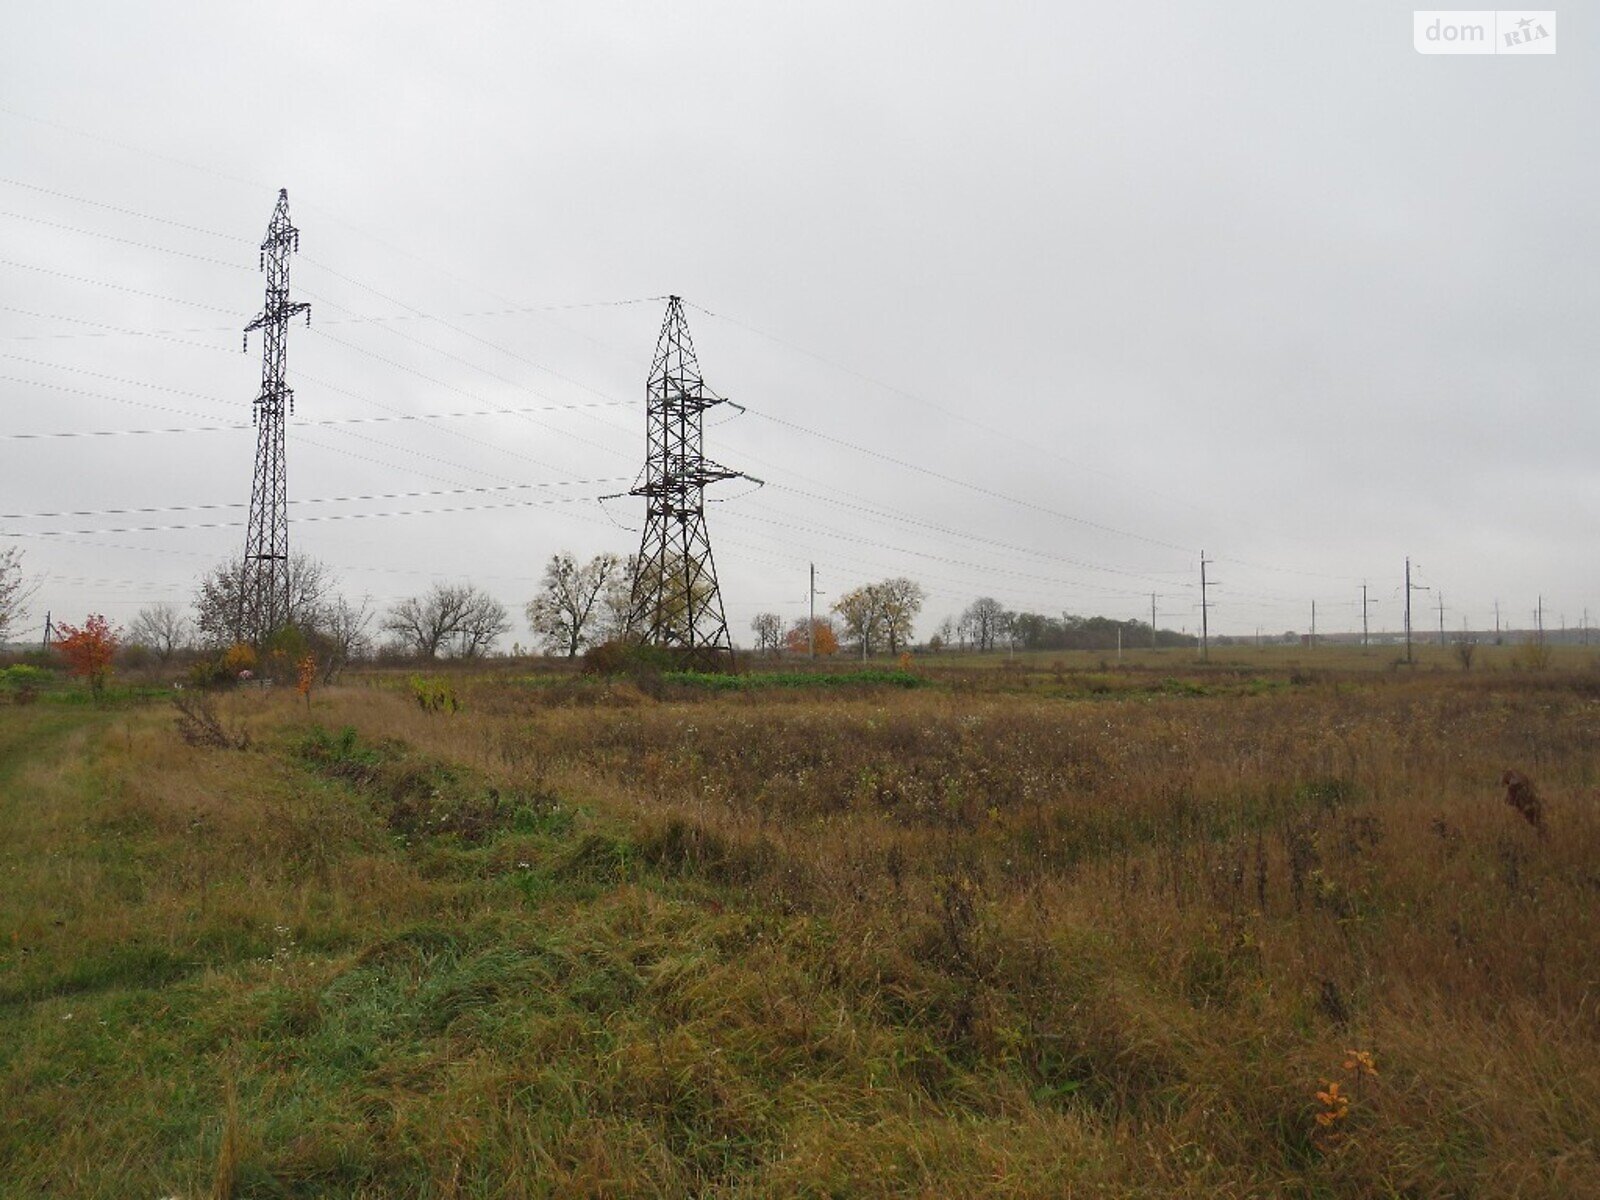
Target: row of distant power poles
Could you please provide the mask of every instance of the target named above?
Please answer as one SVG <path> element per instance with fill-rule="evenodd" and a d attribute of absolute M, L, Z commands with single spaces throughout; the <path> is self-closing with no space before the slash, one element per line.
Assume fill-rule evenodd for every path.
<path fill-rule="evenodd" d="M 1405 561 L 1405 606 L 1404 627 L 1407 664 L 1414 664 L 1414 646 L 1412 612 L 1412 592 L 1432 590 L 1425 585 L 1415 584 L 1412 579 L 1412 565 L 1409 555 Z M 1213 606 L 1208 597 L 1209 588 L 1217 586 L 1217 581 L 1208 577 L 1207 568 L 1216 561 L 1208 559 L 1202 550 L 1200 568 L 1202 632 L 1201 637 L 1201 659 L 1208 659 L 1208 609 Z M 1379 602 L 1368 597 L 1369 586 L 1364 582 L 1362 586 L 1362 645 L 1369 645 L 1369 609 Z M 1540 594 L 1534 615 L 1537 638 L 1542 644 L 1544 637 L 1543 604 Z M 1436 595 L 1439 620 L 1439 645 L 1445 645 L 1444 607 L 1442 592 Z M 1156 646 L 1156 595 L 1151 595 L 1151 646 Z M 1311 603 L 1311 643 L 1316 644 L 1316 603 L 1314 599 Z M 1501 631 L 1499 601 L 1495 601 L 1495 632 L 1498 637 Z M 1583 620 L 1584 640 L 1587 645 L 1588 612 L 1585 608 Z"/>
<path fill-rule="evenodd" d="M 1209 644 L 1209 608 L 1214 606 L 1208 595 L 1210 587 L 1218 586 L 1218 581 L 1208 577 L 1207 568 L 1216 561 L 1206 557 L 1202 550 L 1200 562 L 1201 610 L 1202 625 L 1200 648 L 1202 661 L 1208 660 Z M 1405 561 L 1405 606 L 1404 627 L 1407 664 L 1414 664 L 1412 609 L 1412 592 L 1432 590 L 1425 585 L 1415 584 L 1412 580 L 1412 565 L 1409 555 Z M 816 587 L 816 570 L 813 562 L 809 568 L 809 587 L 808 656 L 815 659 L 815 598 L 821 594 Z M 1369 609 L 1379 602 L 1369 598 L 1369 588 L 1365 581 L 1362 585 L 1362 646 L 1369 645 Z M 1151 593 L 1150 648 L 1157 649 L 1157 593 Z M 1535 613 L 1537 636 L 1542 643 L 1544 633 L 1542 595 L 1540 595 Z M 1444 610 L 1442 593 L 1438 593 L 1439 645 L 1445 644 Z M 1311 643 L 1316 644 L 1316 603 L 1314 599 L 1311 603 Z M 1500 634 L 1500 605 L 1495 601 L 1495 633 Z M 1587 643 L 1588 614 L 1585 608 L 1584 619 L 1585 641 Z M 1119 630 L 1119 656 L 1121 651 L 1121 635 Z"/>

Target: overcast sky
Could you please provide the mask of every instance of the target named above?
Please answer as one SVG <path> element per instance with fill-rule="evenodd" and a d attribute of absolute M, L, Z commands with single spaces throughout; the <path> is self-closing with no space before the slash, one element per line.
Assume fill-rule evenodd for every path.
<path fill-rule="evenodd" d="M 804 613 L 808 561 L 828 596 L 894 573 L 919 578 L 930 592 L 919 635 L 985 593 L 1020 609 L 1148 618 L 1153 592 L 1163 627 L 1196 629 L 1200 552 L 1215 559 L 1214 631 L 1299 630 L 1359 628 L 1361 583 L 1369 581 L 1374 630 L 1400 626 L 1404 556 L 1431 588 L 1419 626 L 1449 625 L 1527 624 L 1542 593 L 1548 626 L 1600 618 L 1600 363 L 1595 352 L 1598 63 L 1582 10 L 1562 10 L 1556 56 L 1423 57 L 1413 49 L 1411 7 L 1393 3 L 849 4 L 89 4 L 12 5 L 0 54 L 0 526 L 41 584 L 30 625 L 100 612 L 123 624 L 153 601 L 188 602 L 199 573 L 243 548 L 261 342 L 240 353 L 240 329 L 263 305 L 257 250 L 281 186 L 302 234 L 292 285 L 313 315 L 289 333 L 291 546 L 329 563 L 347 592 L 385 605 L 441 579 L 485 585 L 518 617 L 552 553 L 636 550 L 642 502 L 597 499 L 630 487 L 644 456 L 644 384 L 667 293 L 683 295 L 707 384 L 750 408 L 708 417 L 706 454 L 767 482 L 718 484 L 707 515 L 730 626 L 744 645 L 755 612 Z M 186 431 L 45 439 L 15 436 L 155 429 Z"/>

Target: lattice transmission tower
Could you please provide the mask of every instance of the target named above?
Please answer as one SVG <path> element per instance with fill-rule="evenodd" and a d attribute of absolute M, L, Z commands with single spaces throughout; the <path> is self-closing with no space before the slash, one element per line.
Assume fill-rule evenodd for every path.
<path fill-rule="evenodd" d="M 703 415 L 708 408 L 729 402 L 706 389 L 679 296 L 670 296 L 647 385 L 647 460 L 639 481 L 629 494 L 645 498 L 647 511 L 633 587 L 630 633 L 647 643 L 679 651 L 694 664 L 712 665 L 732 650 L 705 520 L 704 488 L 714 482 L 749 477 L 708 460 L 703 453 Z"/>
<path fill-rule="evenodd" d="M 299 249 L 299 232 L 289 220 L 287 189 L 281 189 L 261 249 L 260 266 L 267 276 L 264 309 L 243 330 L 246 350 L 249 331 L 263 330 L 262 387 L 253 404 L 253 419 L 259 431 L 240 587 L 237 633 L 240 640 L 261 643 L 291 620 L 291 586 L 289 561 L 284 416 L 293 411 L 294 393 L 285 380 L 287 329 L 290 319 L 303 312 L 309 325 L 310 304 L 290 300 L 290 253 Z"/>

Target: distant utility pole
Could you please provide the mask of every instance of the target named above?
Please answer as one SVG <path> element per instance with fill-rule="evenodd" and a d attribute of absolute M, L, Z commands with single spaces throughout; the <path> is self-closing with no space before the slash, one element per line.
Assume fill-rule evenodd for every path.
<path fill-rule="evenodd" d="M 1405 613 L 1404 617 L 1406 650 L 1407 665 L 1413 663 L 1411 609 L 1411 596 L 1412 588 L 1409 556 L 1407 557 L 1405 568 Z"/>
<path fill-rule="evenodd" d="M 1444 617 L 1444 607 L 1442 597 L 1442 592 L 1437 594 L 1438 606 L 1439 645 L 1445 645 Z"/>
<path fill-rule="evenodd" d="M 1368 600 L 1368 584 L 1364 581 L 1362 587 L 1362 616 L 1363 634 L 1362 643 L 1365 648 L 1369 643 L 1368 613 L 1370 605 L 1377 602 Z"/>
<path fill-rule="evenodd" d="M 1500 607 L 1500 603 L 1497 598 L 1494 603 L 1495 621 L 1495 632 L 1497 644 L 1501 635 Z"/>
<path fill-rule="evenodd" d="M 47 651 L 52 643 L 54 631 L 51 612 L 47 611 L 43 634 L 42 648 Z"/>
<path fill-rule="evenodd" d="M 1316 643 L 1316 603 L 1314 599 L 1311 602 L 1311 608 L 1310 645 L 1314 650 Z"/>
<path fill-rule="evenodd" d="M 1215 585 L 1208 583 L 1206 568 L 1213 560 L 1208 560 L 1202 550 L 1200 566 L 1202 598 L 1201 604 L 1202 616 L 1201 658 L 1203 662 L 1208 661 L 1208 612 L 1210 605 L 1208 598 L 1208 586 Z"/>
<path fill-rule="evenodd" d="M 808 597 L 809 611 L 809 616 L 807 628 L 808 654 L 809 659 L 815 660 L 815 598 L 819 594 L 816 588 L 815 562 L 809 564 L 809 593 Z"/>
<path fill-rule="evenodd" d="M 1157 611 L 1156 606 L 1157 594 L 1151 593 L 1151 650 L 1157 649 Z"/>
<path fill-rule="evenodd" d="M 1582 624 L 1582 631 L 1581 636 L 1583 646 L 1589 645 L 1589 624 L 1587 607 L 1583 609 Z"/>
<path fill-rule="evenodd" d="M 1538 643 L 1542 645 L 1544 642 L 1544 630 L 1542 604 L 1542 594 L 1539 595 L 1535 614 L 1535 619 Z"/>
<path fill-rule="evenodd" d="M 1413 646 L 1413 632 L 1411 598 L 1413 591 L 1425 591 L 1430 589 L 1421 585 L 1414 585 L 1411 581 L 1411 561 L 1408 555 L 1405 561 L 1405 626 L 1406 660 L 1408 665 L 1414 665 Z"/>

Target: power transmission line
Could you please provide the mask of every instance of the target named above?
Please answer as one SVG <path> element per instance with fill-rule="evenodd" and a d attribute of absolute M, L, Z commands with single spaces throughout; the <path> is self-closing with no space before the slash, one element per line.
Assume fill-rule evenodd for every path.
<path fill-rule="evenodd" d="M 55 189 L 10 178 L 0 178 L 1 184 L 125 215 L 132 216 L 177 228 L 237 243 L 251 244 L 251 239 L 238 234 L 216 231 L 136 210 L 80 196 Z"/>
<path fill-rule="evenodd" d="M 1154 497 L 1174 504 L 1191 505 L 1193 498 L 1172 496 L 1095 465 L 1064 455 L 1036 439 L 1024 439 L 1019 443 L 1013 431 L 1002 430 L 974 418 L 969 414 L 949 407 L 846 365 L 777 335 L 722 313 L 718 313 L 691 301 L 685 303 L 711 317 L 728 323 L 869 384 L 932 409 L 940 414 L 1001 439 L 1010 447 L 1018 446 L 1070 465 L 1075 469 L 1101 475 Z M 1349 580 L 1349 576 L 1256 563 L 1246 560 L 1225 557 L 1215 561 L 1229 562 L 1254 569 L 1338 580 Z"/>
<path fill-rule="evenodd" d="M 7 259 L 0 259 L 0 264 L 18 269 L 32 271 L 76 282 L 80 282 L 145 298 L 220 313 L 227 313 L 228 309 L 191 300 L 168 296 L 97 279 Z"/>
<path fill-rule="evenodd" d="M 335 276 L 346 280 L 364 288 L 388 300 L 392 303 L 397 303 L 408 309 L 419 318 L 426 318 L 427 314 L 422 313 L 421 310 L 415 309 L 405 305 L 401 302 L 371 286 L 363 283 L 362 282 L 342 273 L 335 271 L 331 268 L 323 268 Z M 426 343 L 418 342 L 416 343 L 422 347 L 440 353 L 474 369 L 483 370 L 484 369 L 462 358 L 458 355 L 451 354 L 450 352 L 441 350 L 440 348 L 431 346 Z M 500 347 L 484 339 L 477 339 L 485 344 L 500 350 L 506 353 L 510 353 L 509 351 L 505 351 L 504 347 Z M 400 369 L 411 370 L 403 364 L 395 363 L 391 360 L 383 360 Z M 1138 537 L 1141 535 L 1135 535 L 1131 534 L 1127 531 L 1122 531 L 1118 530 L 1117 533 L 1124 536 L 1129 536 Z M 366 351 L 360 347 L 355 347 L 350 343 L 343 343 L 351 346 L 359 351 L 370 354 L 370 351 Z M 492 372 L 485 371 L 485 373 L 503 381 L 503 377 L 496 375 Z M 431 380 L 431 377 L 423 376 L 423 378 L 428 379 L 432 382 L 438 383 L 444 386 L 441 381 L 435 380 Z M 474 336 L 458 329 L 455 331 L 467 336 Z M 1073 518 L 1069 516 L 1068 519 L 1081 520 L 1080 518 Z M 1103 569 L 1101 568 L 1091 566 L 1091 569 Z M 542 366 L 539 364 L 531 364 L 537 366 Z M 1111 570 L 1117 570 L 1114 568 L 1107 568 Z M 904 466 L 910 464 L 899 464 Z M 627 302 L 616 302 L 619 303 L 629 303 Z M 1155 539 L 1144 539 L 1147 540 L 1157 540 Z M 1056 514 L 1060 516 L 1066 514 Z M 408 339 L 414 341 L 416 339 Z M 1111 527 L 1103 527 L 1108 529 Z M 418 372 L 419 376 L 422 373 Z"/>
<path fill-rule="evenodd" d="M 528 482 L 488 486 L 460 486 L 452 488 L 357 494 L 323 497 L 298 498 L 287 502 L 292 506 L 365 502 L 379 500 L 409 499 L 472 494 L 492 494 L 511 491 L 579 486 L 598 486 L 626 480 L 626 476 L 563 481 Z M 139 515 L 157 513 L 211 511 L 246 508 L 243 502 L 212 503 L 54 511 L 30 513 L 0 513 L 0 520 L 52 519 L 66 517 Z"/>
<path fill-rule="evenodd" d="M 411 309 L 412 316 L 408 318 L 402 317 L 380 318 L 370 318 L 374 323 L 387 320 L 424 319 L 433 319 L 426 314 L 416 309 Z M 428 346 L 427 343 L 418 341 L 416 344 L 426 349 L 434 350 L 441 353 L 445 353 L 447 357 L 452 357 L 455 361 L 460 362 L 473 368 L 473 369 L 483 369 L 465 359 L 460 358 L 459 356 L 451 355 L 444 351 L 438 351 L 438 348 Z M 1144 540 L 1156 542 L 1156 544 L 1163 544 L 1156 539 L 1140 538 L 1140 535 L 1132 534 L 1127 531 L 1109 529 L 1111 527 L 1104 527 L 1110 532 L 1116 533 L 1119 536 L 1123 536 L 1137 538 Z M 350 277 L 331 270 L 331 268 L 325 268 L 338 277 L 363 287 L 367 286 Z M 479 338 L 486 345 L 488 345 L 504 353 L 510 353 L 509 351 L 505 351 L 504 347 L 500 347 L 491 342 Z M 943 532 L 947 535 L 955 531 L 946 530 L 939 527 L 935 527 L 930 524 L 929 528 L 937 532 Z M 1259 566 L 1259 569 L 1268 570 L 1282 570 L 1286 569 L 1268 565 L 1263 566 Z M 1079 518 L 1074 518 L 1067 514 L 1061 514 L 1057 513 L 1052 515 L 1063 517 L 1069 520 L 1082 520 Z M 1098 570 L 1103 568 L 1101 568 L 1092 564 L 1085 564 L 1088 569 Z M 1245 565 L 1255 565 L 1247 563 L 1245 560 L 1227 560 L 1230 561 L 1238 561 Z M 215 231 L 201 230 L 197 229 L 198 232 L 207 233 L 211 233 Z M 464 336 L 468 336 L 465 331 L 457 330 L 456 332 L 460 333 Z M 910 464 L 900 463 L 896 464 L 905 467 L 910 466 Z M 401 369 L 406 369 L 400 364 L 392 364 Z M 618 303 L 634 303 L 637 301 L 623 301 Z M 407 453 L 412 453 L 409 451 L 401 450 L 398 452 Z M 1040 511 L 1051 511 L 1041 507 Z M 890 517 L 881 519 L 888 519 L 892 520 L 897 518 Z M 957 532 L 957 536 L 971 536 L 969 535 L 962 535 Z M 175 225 L 181 223 L 175 222 L 168 222 Z M 148 216 L 148 214 L 133 214 L 140 215 Z M 391 302 L 400 303 L 397 301 L 393 301 L 391 297 Z M 1171 547 L 1170 544 L 1166 544 L 1171 548 L 1178 548 L 1176 547 Z M 160 247 L 156 247 L 156 249 L 165 249 Z M 107 208 L 116 206 L 104 206 Z M 125 210 L 131 213 L 133 210 Z M 492 375 L 492 372 L 484 372 Z M 1032 507 L 1039 508 L 1041 506 L 1034 506 Z M 1111 570 L 1115 570 L 1115 568 L 1108 568 Z M 221 236 L 230 236 L 228 235 L 218 235 Z M 309 263 L 311 260 L 305 260 Z M 497 450 L 501 447 L 495 447 Z M 1312 572 L 1306 572 L 1308 575 Z M 1188 587 L 1193 585 L 1184 585 Z M 473 469 L 471 468 L 462 468 L 465 469 Z M 380 295 L 383 293 L 375 293 Z M 540 364 L 532 364 L 537 366 Z M 568 382 L 576 382 L 570 380 Z M 592 445 L 595 443 L 587 443 Z M 889 461 L 897 461 L 892 459 Z M 296 422 L 297 426 L 300 423 Z M 541 367 L 540 369 L 546 369 Z M 499 376 L 493 376 L 499 378 Z"/>
<path fill-rule="evenodd" d="M 268 278 L 263 311 L 245 327 L 246 345 L 249 331 L 263 331 L 262 386 L 253 406 L 258 436 L 235 636 L 239 640 L 262 644 L 292 618 L 292 587 L 289 564 L 285 414 L 293 411 L 294 393 L 285 380 L 288 323 L 292 317 L 305 313 L 309 325 L 310 304 L 291 300 L 289 254 L 298 247 L 299 232 L 289 220 L 287 189 L 281 189 L 262 247 L 261 265 Z"/>
<path fill-rule="evenodd" d="M 298 516 L 296 521 L 301 524 L 427 516 L 593 502 L 593 498 L 585 496 L 542 500 L 512 501 L 494 504 L 453 506 L 438 508 L 390 510 Z M 116 534 L 168 532 L 244 528 L 249 522 L 229 521 L 96 528 L 90 529 L 36 531 L 6 531 L 2 536 L 17 538 L 59 538 Z"/>
<path fill-rule="evenodd" d="M 930 521 L 867 505 L 848 502 L 778 484 L 768 484 L 776 492 L 790 494 L 843 508 L 875 518 L 977 543 L 1012 554 L 1022 554 L 1059 562 L 1082 569 L 1123 576 L 1142 581 L 1150 581 L 1153 574 L 1109 566 L 1073 557 L 999 541 L 985 535 L 967 533 Z M 817 526 L 818 531 L 828 532 L 823 527 Z M 1167 580 L 1159 580 L 1164 586 Z"/>
<path fill-rule="evenodd" d="M 621 407 L 621 402 L 595 402 L 586 404 L 530 406 L 512 408 L 461 410 L 432 413 L 294 420 L 287 423 L 295 428 L 339 427 L 357 425 L 420 422 L 550 411 L 561 411 L 602 406 Z M 9 433 L 0 435 L 0 440 L 45 440 L 153 436 L 237 431 L 252 428 L 251 423 L 240 422 L 226 424 L 178 427 Z"/>
<path fill-rule="evenodd" d="M 650 644 L 683 651 L 692 661 L 712 661 L 733 653 L 704 514 L 704 488 L 710 484 L 744 477 L 706 458 L 703 448 L 703 417 L 706 409 L 724 401 L 705 386 L 679 297 L 671 296 L 664 317 L 647 386 L 647 460 L 639 481 L 629 494 L 645 499 L 646 515 L 634 579 L 629 629 Z"/>
<path fill-rule="evenodd" d="M 249 270 L 246 264 L 211 257 L 89 229 L 14 212 L 0 211 L 0 218 L 12 219 L 147 250 L 151 250 L 211 265 L 221 266 L 228 269 Z"/>
<path fill-rule="evenodd" d="M 1186 551 L 1186 548 L 1163 540 L 1134 533 L 1020 499 L 999 491 L 853 443 L 822 431 L 764 413 L 754 408 L 748 408 L 750 414 L 778 425 L 831 443 L 914 472 L 1037 512 L 1103 532 L 1174 550 Z"/>

